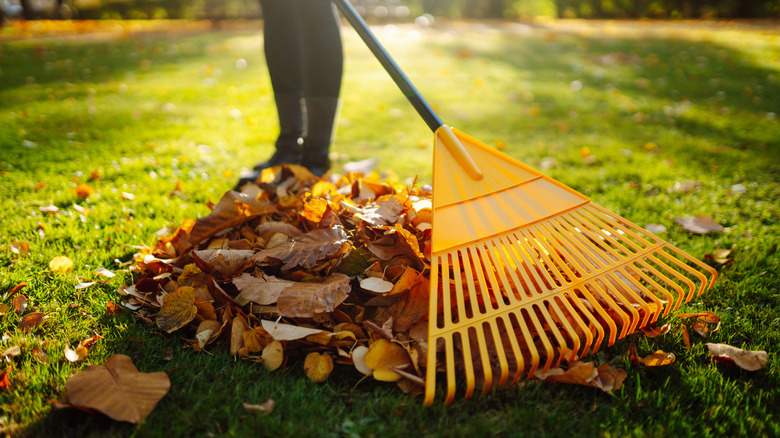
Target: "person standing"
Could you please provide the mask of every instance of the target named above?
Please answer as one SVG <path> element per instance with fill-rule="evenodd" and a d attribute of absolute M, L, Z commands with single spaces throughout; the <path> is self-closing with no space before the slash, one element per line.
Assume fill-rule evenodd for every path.
<path fill-rule="evenodd" d="M 264 48 L 278 116 L 280 132 L 275 144 L 275 152 L 267 161 L 257 164 L 251 173 L 242 177 L 237 185 L 237 189 L 250 181 L 256 181 L 264 169 L 284 163 L 298 164 L 306 167 L 317 176 L 322 176 L 330 167 L 329 152 L 334 133 L 335 123 L 339 108 L 339 97 L 343 67 L 343 53 L 338 12 L 330 0 L 260 0 L 264 19 Z"/>

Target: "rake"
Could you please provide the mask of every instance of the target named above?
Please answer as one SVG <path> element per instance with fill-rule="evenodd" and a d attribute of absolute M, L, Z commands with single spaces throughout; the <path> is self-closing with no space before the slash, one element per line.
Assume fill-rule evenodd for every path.
<path fill-rule="evenodd" d="M 492 388 L 513 385 L 523 378 L 597 351 L 606 339 L 609 345 L 675 309 L 712 286 L 717 271 L 638 226 L 590 201 L 587 197 L 483 143 L 443 123 L 367 27 L 348 0 L 333 0 L 434 133 L 432 246 L 431 257 L 428 346 L 425 403 L 430 406 L 436 398 L 437 373 L 443 371 L 447 405 L 460 393 L 468 399 L 478 386 L 483 394 Z M 465 389 L 458 389 L 458 376 L 465 377 Z"/>

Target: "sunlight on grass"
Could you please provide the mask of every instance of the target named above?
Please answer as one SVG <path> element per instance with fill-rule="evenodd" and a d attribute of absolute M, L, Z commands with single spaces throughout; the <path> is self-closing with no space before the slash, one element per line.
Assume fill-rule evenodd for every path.
<path fill-rule="evenodd" d="M 678 363 L 666 370 L 630 369 L 625 389 L 610 396 L 575 387 L 529 383 L 473 401 L 421 409 L 421 401 L 376 383 L 362 382 L 349 370 L 338 368 L 326 385 L 310 384 L 294 359 L 288 369 L 271 373 L 252 363 L 233 360 L 226 351 L 193 354 L 182 339 L 164 335 L 128 311 L 116 317 L 105 313 L 109 301 L 120 301 L 115 289 L 131 280 L 127 267 L 138 246 L 151 243 L 159 229 L 208 214 L 207 201 L 216 202 L 235 182 L 240 171 L 270 156 L 277 131 L 259 24 L 249 23 L 221 32 L 122 33 L 62 38 L 3 40 L 0 50 L 0 288 L 4 294 L 23 281 L 30 311 L 44 312 L 50 319 L 30 334 L 15 330 L 22 316 L 10 311 L 1 317 L 2 349 L 20 345 L 24 354 L 10 362 L 10 388 L 0 389 L 0 431 L 38 435 L 245 435 L 260 430 L 273 435 L 405 435 L 411 430 L 429 434 L 501 434 L 639 436 L 780 435 L 777 421 L 780 331 L 778 283 L 780 123 L 780 42 L 776 29 L 725 24 L 559 21 L 533 27 L 517 23 L 486 25 L 463 23 L 423 29 L 404 25 L 376 29 L 379 38 L 445 122 L 552 176 L 639 225 L 662 224 L 668 229 L 660 236 L 699 258 L 736 243 L 733 263 L 722 266 L 716 288 L 685 306 L 685 310 L 712 310 L 723 319 L 723 328 L 684 351 L 677 331 L 659 339 L 632 338 L 644 352 L 662 349 L 678 353 Z M 334 173 L 347 161 L 379 157 L 378 171 L 395 173 L 401 182 L 430 182 L 433 136 L 354 32 L 344 29 L 345 73 L 334 155 Z M 168 370 L 174 388 L 140 429 L 81 414 L 52 412 L 48 400 L 62 398 L 66 378 L 89 364 L 100 364 L 113 353 L 130 354 L 141 371 Z M 703 342 L 722 342 L 770 352 L 770 369 L 752 375 L 710 362 Z M 674 217 L 708 214 L 727 229 L 722 234 L 692 235 L 675 225 Z M 62 349 L 95 334 L 102 336 L 83 363 L 67 363 Z M 277 411 L 265 417 L 247 415 L 240 403 L 259 403 L 269 397 L 277 400 Z M 625 356 L 629 339 L 601 351 L 598 360 L 628 366 Z M 48 261 L 63 254 L 75 262 L 72 274 L 51 273 Z M 30 244 L 29 254 L 16 254 L 8 248 L 17 241 Z M 96 191 L 82 200 L 74 188 L 87 183 Z M 49 358 L 41 363 L 28 353 L 38 346 Z M 97 277 L 98 267 L 117 273 L 113 278 Z M 90 280 L 98 283 L 83 290 L 74 286 Z"/>

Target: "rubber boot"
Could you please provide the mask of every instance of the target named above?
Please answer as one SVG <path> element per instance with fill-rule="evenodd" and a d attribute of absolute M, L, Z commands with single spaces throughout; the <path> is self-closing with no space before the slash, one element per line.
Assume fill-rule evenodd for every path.
<path fill-rule="evenodd" d="M 306 107 L 306 131 L 303 138 L 301 165 L 309 169 L 314 175 L 323 176 L 330 168 L 329 151 L 334 136 L 336 119 L 339 108 L 339 99 L 331 97 L 312 97 L 305 99 Z"/>
<path fill-rule="evenodd" d="M 280 132 L 275 144 L 275 152 L 268 160 L 255 165 L 252 172 L 241 177 L 234 189 L 238 190 L 248 182 L 256 182 L 264 169 L 285 163 L 300 164 L 301 158 L 301 147 L 300 143 L 304 125 L 303 100 L 298 93 L 285 93 L 274 96 L 279 120 Z"/>

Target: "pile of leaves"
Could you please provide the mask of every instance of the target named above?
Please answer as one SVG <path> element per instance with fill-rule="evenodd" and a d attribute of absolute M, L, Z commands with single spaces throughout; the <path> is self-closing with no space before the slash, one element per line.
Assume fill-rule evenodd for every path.
<path fill-rule="evenodd" d="M 204 218 L 185 220 L 176 230 L 158 233 L 158 241 L 135 255 L 133 269 L 137 274 L 134 284 L 119 289 L 126 298 L 123 304 L 137 311 L 138 315 L 169 333 L 182 329 L 191 336 L 192 349 L 201 350 L 228 344 L 232 354 L 262 363 L 269 371 L 282 367 L 291 356 L 305 354 L 304 371 L 312 381 L 325 381 L 336 364 L 347 364 L 378 380 L 396 382 L 405 391 L 418 394 L 422 389 L 427 335 L 431 209 L 431 189 L 390 184 L 377 178 L 348 173 L 334 182 L 319 179 L 301 166 L 286 165 L 265 170 L 257 184 L 246 184 L 241 192 L 228 191 Z"/>

